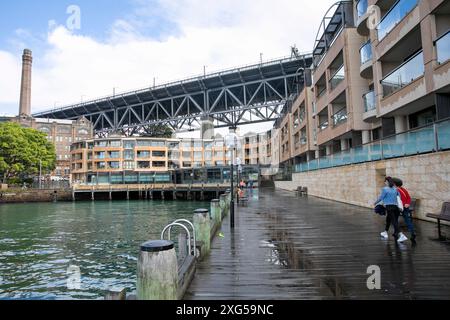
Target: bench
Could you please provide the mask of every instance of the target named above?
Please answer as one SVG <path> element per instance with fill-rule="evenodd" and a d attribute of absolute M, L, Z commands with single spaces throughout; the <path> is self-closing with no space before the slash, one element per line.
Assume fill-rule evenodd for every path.
<path fill-rule="evenodd" d="M 439 214 L 435 213 L 430 213 L 426 215 L 429 218 L 437 219 L 438 225 L 438 229 L 439 239 L 443 239 L 443 237 L 441 235 L 441 226 L 440 222 L 441 220 L 450 222 L 450 202 L 444 202 L 442 206 L 441 212 Z"/>
<path fill-rule="evenodd" d="M 244 196 L 245 197 L 240 197 L 239 200 L 239 205 L 243 207 L 248 205 L 248 197 Z"/>
<path fill-rule="evenodd" d="M 298 187 L 296 187 L 298 188 L 293 191 L 296 193 L 296 196 L 300 196 L 302 192 L 302 187 L 300 186 Z"/>
<path fill-rule="evenodd" d="M 303 187 L 301 190 L 301 194 L 307 196 L 308 196 L 308 188 L 307 187 Z"/>

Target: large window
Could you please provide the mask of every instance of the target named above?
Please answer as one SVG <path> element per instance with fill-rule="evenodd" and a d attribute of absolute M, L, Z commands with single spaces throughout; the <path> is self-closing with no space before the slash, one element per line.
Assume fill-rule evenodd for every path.
<path fill-rule="evenodd" d="M 138 151 L 137 154 L 137 158 L 142 159 L 146 159 L 150 158 L 150 151 Z"/>
<path fill-rule="evenodd" d="M 150 161 L 138 161 L 137 165 L 138 169 L 149 169 L 150 167 Z"/>
<path fill-rule="evenodd" d="M 127 160 L 134 160 L 134 156 L 135 154 L 133 150 L 126 150 L 122 153 L 124 153 L 124 159 Z"/>
<path fill-rule="evenodd" d="M 153 157 L 166 157 L 166 152 L 164 151 L 153 151 L 152 154 Z"/>
<path fill-rule="evenodd" d="M 109 154 L 109 158 L 112 159 L 119 159 L 120 157 L 120 152 L 118 151 L 110 151 Z"/>
<path fill-rule="evenodd" d="M 442 64 L 446 62 L 450 59 L 450 29 L 447 33 L 442 36 L 436 41 L 437 58 L 438 64 Z"/>
<path fill-rule="evenodd" d="M 109 162 L 109 168 L 114 169 L 120 169 L 120 162 L 114 161 L 113 162 Z"/>

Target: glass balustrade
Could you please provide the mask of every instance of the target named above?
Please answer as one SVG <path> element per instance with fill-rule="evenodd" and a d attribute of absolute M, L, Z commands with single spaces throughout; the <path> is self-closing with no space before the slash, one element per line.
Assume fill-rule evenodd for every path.
<path fill-rule="evenodd" d="M 333 117 L 333 125 L 336 126 L 337 126 L 347 121 L 348 117 L 347 110 L 348 109 L 344 108 L 334 114 Z"/>
<path fill-rule="evenodd" d="M 295 172 L 301 172 L 347 165 L 387 159 L 414 155 L 445 150 L 450 150 L 450 120 L 446 120 L 441 122 L 386 138 L 382 140 L 359 146 L 340 152 L 296 165 Z"/>
<path fill-rule="evenodd" d="M 376 109 L 375 95 L 375 91 L 371 91 L 367 93 L 363 96 L 364 106 L 365 113 L 366 112 Z"/>
<path fill-rule="evenodd" d="M 363 45 L 360 49 L 360 57 L 361 65 L 362 65 L 372 60 L 373 55 L 372 54 L 372 48 L 371 43 L 369 40 L 367 43 Z"/>
<path fill-rule="evenodd" d="M 356 6 L 358 17 L 359 18 L 365 15 L 367 11 L 368 7 L 368 0 L 359 0 Z"/>
<path fill-rule="evenodd" d="M 330 85 L 331 89 L 333 89 L 337 87 L 345 78 L 345 69 L 343 64 L 336 72 L 332 77 L 330 80 Z"/>
<path fill-rule="evenodd" d="M 435 44 L 436 44 L 437 56 L 437 60 L 440 64 L 444 63 L 450 59 L 450 29 L 449 31 L 438 39 Z"/>
<path fill-rule="evenodd" d="M 420 52 L 407 61 L 401 65 L 387 76 L 381 81 L 383 88 L 383 93 L 385 97 L 391 94 L 412 82 L 423 75 L 424 71 L 423 53 L 421 50 Z"/>
<path fill-rule="evenodd" d="M 417 0 L 399 0 L 391 9 L 382 19 L 377 28 L 378 34 L 378 40 L 381 41 L 399 22 L 415 8 L 419 1 Z"/>

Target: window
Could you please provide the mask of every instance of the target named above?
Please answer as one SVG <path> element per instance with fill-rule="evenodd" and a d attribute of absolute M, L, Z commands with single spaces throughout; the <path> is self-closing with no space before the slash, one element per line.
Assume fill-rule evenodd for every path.
<path fill-rule="evenodd" d="M 110 146 L 113 147 L 121 147 L 121 142 L 120 140 L 116 141 L 116 140 L 114 141 L 110 141 Z"/>
<path fill-rule="evenodd" d="M 131 141 L 127 140 L 129 141 L 124 141 L 124 149 L 134 149 L 135 147 L 135 141 Z"/>
<path fill-rule="evenodd" d="M 194 148 L 202 148 L 203 146 L 203 142 L 201 141 L 194 141 Z"/>
<path fill-rule="evenodd" d="M 123 152 L 123 156 L 125 160 L 133 160 L 134 158 L 134 154 L 135 154 L 133 150 L 126 150 Z"/>
<path fill-rule="evenodd" d="M 149 169 L 150 167 L 150 161 L 139 161 L 137 165 L 138 169 Z"/>
<path fill-rule="evenodd" d="M 202 160 L 203 158 L 203 156 L 202 152 L 194 152 L 194 159 L 197 160 Z"/>
<path fill-rule="evenodd" d="M 109 158 L 112 159 L 119 159 L 120 157 L 120 152 L 118 151 L 110 151 L 109 154 Z"/>
<path fill-rule="evenodd" d="M 107 141 L 96 141 L 95 143 L 95 147 L 107 147 Z"/>
<path fill-rule="evenodd" d="M 120 169 L 120 162 L 113 161 L 115 162 L 109 162 L 109 168 L 114 169 Z"/>
<path fill-rule="evenodd" d="M 141 159 L 145 158 L 147 158 L 145 159 L 150 158 L 150 151 L 138 151 L 137 154 L 137 158 Z"/>
<path fill-rule="evenodd" d="M 124 161 L 123 164 L 123 168 L 126 170 L 134 170 L 135 168 L 135 162 L 131 161 Z"/>
<path fill-rule="evenodd" d="M 164 147 L 166 146 L 165 141 L 151 141 L 150 144 L 153 147 Z"/>
<path fill-rule="evenodd" d="M 80 129 L 79 131 L 78 129 L 78 134 L 81 135 L 89 135 L 89 134 L 88 130 L 84 129 Z"/>
<path fill-rule="evenodd" d="M 152 154 L 153 157 L 166 157 L 166 152 L 164 151 L 153 151 Z"/>
<path fill-rule="evenodd" d="M 185 158 L 190 159 L 191 157 L 191 152 L 189 151 L 186 151 L 182 152 L 182 154 L 183 158 L 187 159 Z"/>
<path fill-rule="evenodd" d="M 193 144 L 189 141 L 190 142 L 182 142 L 182 148 L 185 149 L 190 149 L 192 145 Z"/>
<path fill-rule="evenodd" d="M 212 158 L 212 152 L 210 151 L 205 151 L 204 154 L 205 160 L 211 160 Z"/>
<path fill-rule="evenodd" d="M 95 158 L 98 159 L 105 159 L 106 153 L 107 152 L 96 152 L 95 154 Z"/>
<path fill-rule="evenodd" d="M 106 162 L 99 162 L 95 165 L 97 165 L 97 169 L 106 169 Z"/>
<path fill-rule="evenodd" d="M 166 167 L 166 163 L 163 161 L 153 161 L 152 166 L 157 168 Z"/>
<path fill-rule="evenodd" d="M 221 151 L 215 151 L 214 153 L 214 157 L 217 158 L 222 158 L 224 157 L 224 153 Z"/>

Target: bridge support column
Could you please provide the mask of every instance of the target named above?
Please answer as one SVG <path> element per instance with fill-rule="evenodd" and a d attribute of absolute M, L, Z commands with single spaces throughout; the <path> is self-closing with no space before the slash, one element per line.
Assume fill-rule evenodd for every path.
<path fill-rule="evenodd" d="M 201 139 L 213 139 L 214 137 L 214 119 L 210 117 L 206 116 L 203 116 L 201 120 Z"/>

